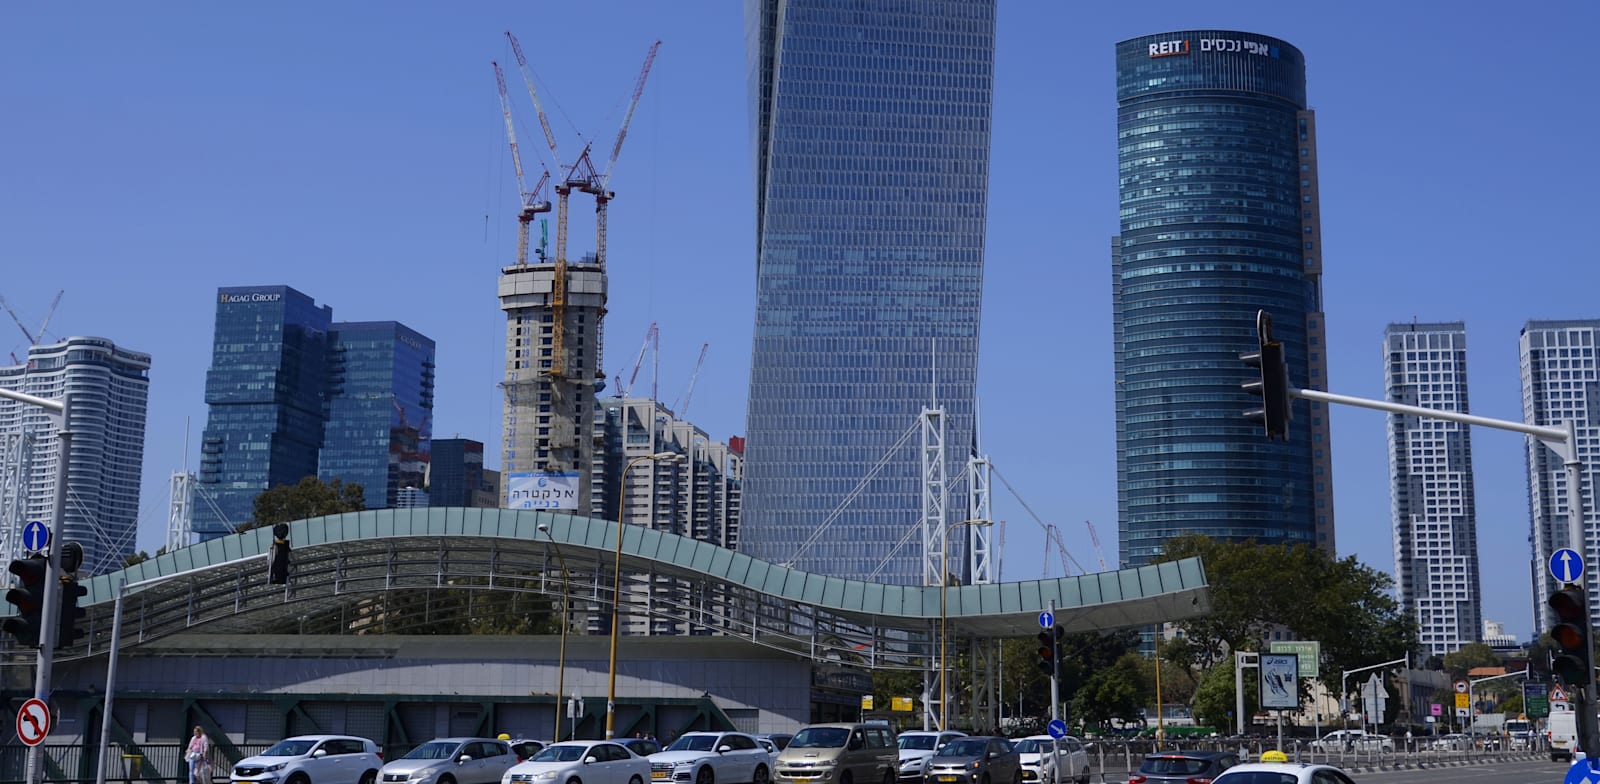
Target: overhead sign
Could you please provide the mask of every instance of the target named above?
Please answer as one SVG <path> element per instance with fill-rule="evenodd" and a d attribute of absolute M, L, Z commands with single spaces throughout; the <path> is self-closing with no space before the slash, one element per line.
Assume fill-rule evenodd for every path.
<path fill-rule="evenodd" d="M 507 485 L 507 509 L 576 509 L 578 505 L 578 485 L 580 474 L 576 472 L 560 473 L 534 472 L 519 472 L 509 474 Z"/>
<path fill-rule="evenodd" d="M 1054 618 L 1052 613 L 1048 611 L 1044 611 L 1038 616 L 1038 620 L 1041 627 L 1046 630 L 1050 630 L 1054 625 Z"/>
<path fill-rule="evenodd" d="M 1299 666 L 1297 654 L 1263 653 L 1258 656 L 1260 681 L 1259 690 L 1261 707 L 1265 709 L 1296 709 L 1300 704 L 1298 690 Z"/>
<path fill-rule="evenodd" d="M 1299 678 L 1315 678 L 1319 677 L 1320 653 L 1320 641 L 1274 641 L 1269 644 L 1269 652 L 1274 653 L 1291 653 L 1299 656 Z"/>
<path fill-rule="evenodd" d="M 1525 713 L 1530 718 L 1543 718 L 1548 717 L 1550 710 L 1550 703 L 1549 684 L 1525 682 L 1523 686 Z"/>
<path fill-rule="evenodd" d="M 50 539 L 50 532 L 43 522 L 35 520 L 26 524 L 22 533 L 22 539 L 25 549 L 32 551 L 42 551 L 48 546 Z"/>
<path fill-rule="evenodd" d="M 1550 573 L 1556 581 L 1564 583 L 1573 583 L 1578 582 L 1584 571 L 1584 565 L 1582 555 L 1570 548 L 1562 548 L 1552 553 L 1548 564 Z"/>
<path fill-rule="evenodd" d="M 19 710 L 16 719 L 16 733 L 26 746 L 38 746 L 50 732 L 50 715 L 48 707 L 43 701 L 34 698 L 26 701 Z"/>

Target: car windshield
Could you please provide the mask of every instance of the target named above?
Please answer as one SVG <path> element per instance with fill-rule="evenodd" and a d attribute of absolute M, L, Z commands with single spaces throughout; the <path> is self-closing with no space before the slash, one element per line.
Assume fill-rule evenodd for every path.
<path fill-rule="evenodd" d="M 1217 779 L 1217 784 L 1297 784 L 1297 778 L 1295 774 L 1273 771 L 1240 771 L 1227 773 Z"/>
<path fill-rule="evenodd" d="M 1190 775 L 1203 772 L 1207 767 L 1207 761 L 1198 759 L 1172 756 L 1173 757 L 1162 757 L 1146 758 L 1140 768 L 1140 773 L 1151 773 L 1169 775 Z M 1263 784 L 1263 782 L 1256 782 L 1253 784 Z"/>
<path fill-rule="evenodd" d="M 705 735 L 685 735 L 674 741 L 666 750 L 675 751 L 691 750 L 696 751 L 709 751 L 714 749 L 717 736 Z"/>
<path fill-rule="evenodd" d="M 937 736 L 931 735 L 901 735 L 898 739 L 897 744 L 899 749 L 924 750 L 933 750 L 937 740 Z"/>
<path fill-rule="evenodd" d="M 802 729 L 790 742 L 789 748 L 840 748 L 844 747 L 849 736 L 849 731 L 843 728 L 835 727 L 814 727 Z"/>
<path fill-rule="evenodd" d="M 575 762 L 581 760 L 588 750 L 588 746 L 564 745 L 554 745 L 544 749 L 531 759 L 532 762 Z"/>
<path fill-rule="evenodd" d="M 951 741 L 936 752 L 936 756 L 945 757 L 976 757 L 984 754 L 988 745 L 988 740 L 976 740 L 956 739 Z"/>
<path fill-rule="evenodd" d="M 1023 754 L 1042 753 L 1043 742 L 1037 739 L 1032 738 L 1019 740 L 1013 743 L 1013 748 L 1018 752 Z"/>
<path fill-rule="evenodd" d="M 285 757 L 302 756 L 309 752 L 315 745 L 317 741 L 311 740 L 290 739 L 281 741 L 262 752 L 259 756 L 274 757 Z"/>
<path fill-rule="evenodd" d="M 455 751 L 459 744 L 452 742 L 431 742 L 423 744 L 405 755 L 401 759 L 426 760 L 433 760 L 448 759 L 454 756 Z"/>

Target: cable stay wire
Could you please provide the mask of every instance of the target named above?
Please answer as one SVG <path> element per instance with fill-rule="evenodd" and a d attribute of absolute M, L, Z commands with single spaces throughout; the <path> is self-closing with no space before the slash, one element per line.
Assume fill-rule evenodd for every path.
<path fill-rule="evenodd" d="M 991 462 L 990 467 L 994 477 L 999 479 L 1002 484 L 1022 506 L 1025 511 L 1029 514 L 1047 535 L 1047 546 L 1049 531 L 1047 525 L 1005 478 L 997 466 Z M 1063 542 L 1062 551 L 1081 574 L 1089 574 L 1089 570 L 1085 569 L 1065 548 Z"/>
<path fill-rule="evenodd" d="M 811 534 L 796 550 L 787 561 L 779 564 L 786 567 L 792 567 L 795 562 L 820 539 L 827 529 L 864 490 L 867 485 L 908 441 L 913 434 L 919 432 L 921 423 L 918 421 L 913 423 L 885 453 L 882 457 L 844 498 L 834 510 L 815 528 Z"/>

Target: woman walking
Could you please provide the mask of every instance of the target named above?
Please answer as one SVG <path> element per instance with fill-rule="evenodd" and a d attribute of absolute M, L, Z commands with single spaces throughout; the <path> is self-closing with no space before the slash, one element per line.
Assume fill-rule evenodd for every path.
<path fill-rule="evenodd" d="M 188 763 L 189 769 L 189 784 L 211 784 L 209 768 L 210 748 L 210 741 L 198 724 L 193 728 L 193 733 L 186 750 L 185 759 Z"/>

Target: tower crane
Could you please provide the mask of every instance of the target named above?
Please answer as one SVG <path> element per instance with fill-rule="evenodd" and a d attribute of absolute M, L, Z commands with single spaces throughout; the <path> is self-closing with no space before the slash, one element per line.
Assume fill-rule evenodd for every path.
<path fill-rule="evenodd" d="M 50 305 L 43 320 L 37 330 L 30 332 L 17 314 L 4 299 L 0 296 L 0 308 L 4 309 L 26 338 L 30 347 L 35 346 L 44 340 L 47 327 L 64 294 L 64 289 L 57 292 Z M 14 352 L 11 352 L 12 363 L 20 364 L 20 361 Z"/>
<path fill-rule="evenodd" d="M 550 201 L 538 199 L 549 178 L 549 170 L 545 171 L 532 192 L 527 189 L 503 73 L 497 62 L 492 62 L 520 197 L 520 206 L 518 216 L 518 241 L 516 257 L 516 266 L 526 267 L 529 242 L 529 225 L 537 214 L 551 211 Z"/>
<path fill-rule="evenodd" d="M 681 401 L 681 407 L 675 403 L 673 409 L 680 421 L 686 420 L 686 412 L 690 401 L 699 375 L 709 348 L 708 342 L 703 345 L 689 382 L 688 387 Z"/>
<path fill-rule="evenodd" d="M 1089 532 L 1092 544 L 1099 560 L 1100 567 L 1103 572 L 1108 570 L 1104 552 L 1096 529 L 1092 521 L 1086 520 L 1085 523 Z"/>
<path fill-rule="evenodd" d="M 657 322 L 651 322 L 644 340 L 641 346 L 631 373 L 625 386 L 621 381 L 621 375 L 618 376 L 618 395 L 626 397 L 628 391 L 633 385 L 641 368 L 643 359 L 647 350 L 654 345 L 659 352 L 659 332 Z"/>
<path fill-rule="evenodd" d="M 1064 577 L 1070 575 L 1069 561 L 1072 560 L 1066 549 L 1060 529 L 1052 523 L 1045 526 L 1046 537 L 1045 548 L 1045 557 L 1042 578 L 1048 576 L 1049 557 L 1051 544 L 1054 544 L 1059 555 Z"/>

